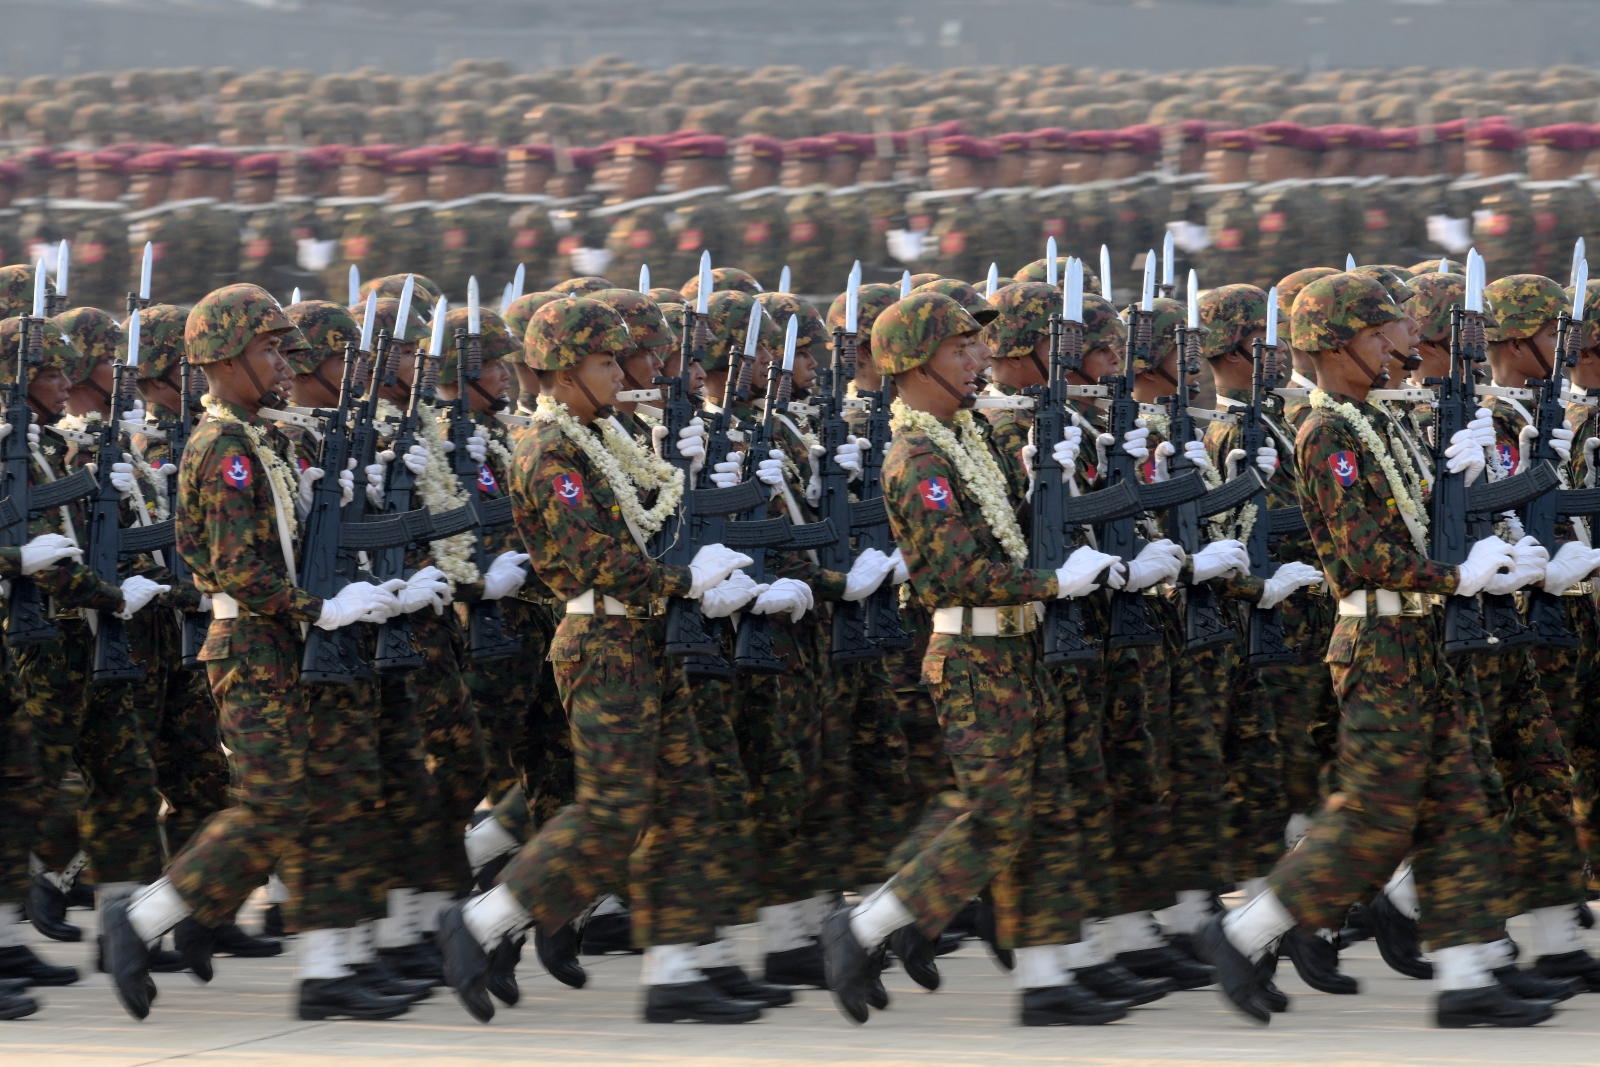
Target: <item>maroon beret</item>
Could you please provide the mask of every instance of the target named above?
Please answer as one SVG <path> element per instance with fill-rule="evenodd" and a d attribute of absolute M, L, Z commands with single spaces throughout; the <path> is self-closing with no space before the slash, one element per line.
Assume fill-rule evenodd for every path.
<path fill-rule="evenodd" d="M 1229 129 L 1208 132 L 1205 137 L 1205 143 L 1208 150 L 1254 152 L 1258 146 L 1258 139 L 1252 131 L 1245 129 Z"/>
<path fill-rule="evenodd" d="M 280 167 L 280 157 L 275 153 L 261 153 L 242 158 L 238 164 L 237 171 L 241 177 L 261 179 L 278 177 Z"/>
<path fill-rule="evenodd" d="M 822 161 L 828 159 L 834 153 L 834 144 L 825 138 L 815 137 L 793 139 L 784 144 L 784 159 L 789 160 L 807 162 Z"/>
<path fill-rule="evenodd" d="M 752 158 L 770 160 L 780 164 L 785 158 L 784 144 L 779 140 L 772 137 L 760 135 L 750 135 L 743 138 L 740 143 Z"/>
<path fill-rule="evenodd" d="M 1473 127 L 1467 134 L 1466 141 L 1470 147 L 1494 151 L 1514 151 L 1523 147 L 1526 141 L 1521 130 L 1503 122 L 1486 122 Z"/>
<path fill-rule="evenodd" d="M 554 146 L 547 144 L 524 144 L 511 147 L 507 152 L 507 162 L 519 162 L 553 164 L 555 159 Z"/>
<path fill-rule="evenodd" d="M 1528 131 L 1528 143 L 1540 145 L 1563 151 L 1588 151 L 1594 144 L 1594 136 L 1590 126 L 1579 123 L 1563 123 L 1538 128 Z"/>
<path fill-rule="evenodd" d="M 1069 139 L 1071 135 L 1064 128 L 1054 127 L 1035 129 L 1029 135 L 1030 147 L 1037 151 L 1067 151 L 1070 145 Z"/>
<path fill-rule="evenodd" d="M 727 155 L 727 141 L 725 137 L 709 134 L 700 134 L 684 137 L 677 137 L 670 142 L 670 152 L 673 159 L 724 159 Z"/>
<path fill-rule="evenodd" d="M 999 153 L 991 142 L 980 138 L 968 136 L 947 136 L 931 140 L 928 145 L 929 156 L 955 156 L 983 160 L 995 159 Z"/>
<path fill-rule="evenodd" d="M 613 142 L 613 157 L 620 159 L 639 159 L 662 167 L 668 160 L 668 150 L 666 144 L 660 139 L 648 137 L 624 137 Z"/>

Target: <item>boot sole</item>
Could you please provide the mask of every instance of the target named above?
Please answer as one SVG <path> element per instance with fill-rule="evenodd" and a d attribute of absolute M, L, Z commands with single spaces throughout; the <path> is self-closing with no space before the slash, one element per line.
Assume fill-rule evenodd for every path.
<path fill-rule="evenodd" d="M 1126 1017 L 1126 1011 L 1113 1011 L 1089 1015 L 1081 1014 L 1067 1015 L 1053 1012 L 1035 1011 L 1023 1011 L 1021 1021 L 1024 1026 L 1097 1025 L 1101 1025 L 1117 1021 Z"/>
<path fill-rule="evenodd" d="M 1518 1028 L 1536 1025 L 1549 1020 L 1554 1014 L 1553 1007 L 1537 1017 L 1513 1020 L 1503 1020 L 1476 1014 L 1463 1014 L 1437 1015 L 1437 1025 L 1441 1028 L 1468 1028 L 1479 1026 L 1502 1028 Z"/>
<path fill-rule="evenodd" d="M 75 984 L 81 979 L 75 974 L 71 976 L 49 977 L 40 977 L 32 975 L 10 975 L 0 976 L 12 980 L 23 980 L 31 987 L 63 987 Z"/>
<path fill-rule="evenodd" d="M 358 1021 L 368 1021 L 392 1019 L 406 1012 L 406 1007 L 401 1007 L 395 1010 L 372 1013 L 356 1013 L 334 1008 L 309 1008 L 302 1005 L 298 1011 L 299 1018 L 306 1021 L 325 1021 L 331 1019 L 348 1019 Z"/>
<path fill-rule="evenodd" d="M 758 1020 L 762 1013 L 758 1010 L 735 1014 L 704 1014 L 688 1010 L 678 1009 L 646 1008 L 645 1021 L 651 1023 L 660 1023 L 693 1022 L 709 1024 L 740 1024 Z"/>

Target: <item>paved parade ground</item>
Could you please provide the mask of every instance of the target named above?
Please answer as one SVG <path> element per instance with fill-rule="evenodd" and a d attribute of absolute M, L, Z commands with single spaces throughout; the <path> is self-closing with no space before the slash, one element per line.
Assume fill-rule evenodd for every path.
<path fill-rule="evenodd" d="M 1244 1022 L 1211 990 L 1174 994 L 1109 1027 L 1025 1029 L 1012 1023 L 1016 994 L 979 942 L 969 942 L 958 954 L 940 959 L 945 991 L 922 993 L 898 968 L 884 976 L 894 1004 L 862 1028 L 847 1026 L 824 991 L 804 991 L 793 1006 L 769 1012 L 759 1023 L 729 1027 L 647 1025 L 638 1020 L 638 957 L 585 957 L 590 985 L 574 992 L 543 974 L 529 948 L 519 973 L 524 999 L 485 1027 L 472 1021 L 445 990 L 396 1021 L 307 1023 L 290 1017 L 294 955 L 265 960 L 216 959 L 216 980 L 204 989 L 182 974 L 155 975 L 161 994 L 148 1021 L 135 1024 L 118 1006 L 103 975 L 92 974 L 72 988 L 38 990 L 42 1011 L 28 1020 L 0 1024 L 0 1062 L 9 1067 L 133 1067 L 137 1065 L 319 1067 L 408 1067 L 514 1063 L 543 1067 L 683 1064 L 695 1067 L 871 1064 L 883 1067 L 1030 1067 L 1035 1064 L 1112 1065 L 1178 1064 L 1455 1065 L 1472 1064 L 1593 1065 L 1600 1040 L 1600 994 L 1569 1000 L 1551 1022 L 1532 1030 L 1439 1031 L 1431 1026 L 1431 985 L 1399 976 L 1383 965 L 1370 941 L 1346 952 L 1346 969 L 1362 981 L 1362 996 L 1332 997 L 1308 990 L 1285 960 L 1277 978 L 1293 1005 L 1266 1030 Z M 34 947 L 55 964 L 89 965 L 88 944 L 68 945 L 40 940 Z M 71 917 L 92 937 L 93 914 L 75 910 Z M 757 954 L 757 940 L 742 944 L 747 962 Z"/>

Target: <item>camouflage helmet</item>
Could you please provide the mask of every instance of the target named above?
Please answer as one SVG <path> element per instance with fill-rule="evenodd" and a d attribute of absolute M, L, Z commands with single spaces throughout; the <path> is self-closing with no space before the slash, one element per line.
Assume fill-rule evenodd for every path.
<path fill-rule="evenodd" d="M 978 323 L 985 326 L 998 317 L 998 312 L 975 287 L 959 280 L 942 278 L 913 288 L 912 292 L 937 292 L 949 296 L 959 302 Z"/>
<path fill-rule="evenodd" d="M 189 313 L 185 329 L 185 345 L 189 360 L 193 365 L 207 365 L 238 357 L 258 335 L 284 332 L 295 328 L 276 300 L 263 288 L 250 284 L 234 284 L 213 291 L 199 301 Z"/>
<path fill-rule="evenodd" d="M 736 347 L 741 353 L 746 342 L 752 309 L 758 302 L 756 294 L 742 290 L 718 290 L 708 298 L 706 320 L 711 335 L 700 365 L 708 372 L 726 370 L 730 367 L 733 353 Z M 781 352 L 784 341 L 784 327 L 780 327 L 770 314 L 762 312 L 759 329 L 761 340 L 771 352 Z"/>
<path fill-rule="evenodd" d="M 1334 268 L 1324 267 L 1310 267 L 1293 272 L 1279 281 L 1275 287 L 1277 295 L 1280 323 L 1288 323 L 1294 300 L 1305 286 L 1320 278 L 1331 276 L 1340 272 Z"/>
<path fill-rule="evenodd" d="M 1414 296 L 1405 309 L 1418 324 L 1422 342 L 1447 343 L 1451 332 L 1451 308 L 1464 303 L 1466 278 L 1462 275 L 1433 273 L 1417 276 L 1409 284 Z"/>
<path fill-rule="evenodd" d="M 80 307 L 56 316 L 55 321 L 80 354 L 78 365 L 63 368 L 71 381 L 77 385 L 87 378 L 97 364 L 104 360 L 119 362 L 126 357 L 126 339 L 122 326 L 112 315 L 97 308 Z"/>
<path fill-rule="evenodd" d="M 926 272 L 922 273 L 913 274 L 910 279 L 910 283 L 913 290 L 917 287 L 936 281 L 940 280 L 943 276 L 936 273 Z"/>
<path fill-rule="evenodd" d="M 162 378 L 179 363 L 185 350 L 185 330 L 189 310 L 179 306 L 154 303 L 140 312 L 141 327 L 139 360 L 136 380 L 144 381 Z"/>
<path fill-rule="evenodd" d="M 360 327 L 354 315 L 344 306 L 328 301 L 310 300 L 294 304 L 285 309 L 286 314 L 304 336 L 308 347 L 294 350 L 291 359 L 286 345 L 286 359 L 296 375 L 312 373 L 325 360 L 344 353 L 347 343 L 360 345 Z"/>
<path fill-rule="evenodd" d="M 1232 284 L 1215 288 L 1203 294 L 1199 300 L 1200 321 L 1208 330 L 1201 340 L 1201 354 L 1208 359 L 1218 358 L 1236 350 L 1250 334 L 1265 327 L 1267 312 L 1265 292 L 1256 286 L 1245 284 Z"/>
<path fill-rule="evenodd" d="M 55 321 L 46 319 L 43 323 L 44 332 L 41 350 L 41 361 L 33 370 L 58 370 L 70 376 L 70 369 L 83 364 L 85 360 Z M 20 338 L 21 316 L 12 316 L 0 321 L 0 352 L 11 352 L 11 358 L 0 359 L 0 385 L 10 385 L 15 381 L 16 363 L 15 355 Z"/>
<path fill-rule="evenodd" d="M 811 302 L 794 294 L 766 292 L 755 295 L 782 330 L 786 328 L 790 316 L 799 316 L 797 348 L 816 343 L 818 352 L 829 344 L 830 338 L 820 313 Z M 814 357 L 820 359 L 815 351 Z"/>
<path fill-rule="evenodd" d="M 872 334 L 872 356 L 874 365 L 882 375 L 893 375 L 911 371 L 928 363 L 938 348 L 947 338 L 981 332 L 982 327 L 958 301 L 942 293 L 924 292 L 913 294 L 894 303 L 880 314 L 874 324 Z"/>
<path fill-rule="evenodd" d="M 370 293 L 376 291 L 380 299 L 398 299 L 402 293 L 407 274 L 394 274 L 363 282 L 360 291 L 362 306 Z M 420 274 L 411 274 L 413 281 L 413 310 L 420 308 L 429 313 L 443 290 L 428 277 Z M 357 307 L 352 307 L 351 311 L 357 311 Z"/>
<path fill-rule="evenodd" d="M 684 295 L 677 290 L 664 287 L 652 287 L 647 295 L 659 305 L 670 303 L 681 304 L 685 303 Z"/>
<path fill-rule="evenodd" d="M 1440 259 L 1431 259 L 1409 266 L 1408 270 L 1414 279 L 1418 276 L 1431 273 L 1439 273 Z M 1445 273 L 1464 275 L 1466 270 L 1461 262 L 1446 258 L 1442 260 L 1445 266 Z"/>
<path fill-rule="evenodd" d="M 1600 314 L 1595 310 L 1600 308 L 1600 279 L 1587 282 L 1584 306 L 1585 312 L 1581 343 L 1582 349 L 1590 349 L 1600 345 Z M 1569 307 L 1574 287 L 1569 287 L 1565 291 L 1568 295 Z"/>
<path fill-rule="evenodd" d="M 1530 274 L 1506 275 L 1487 285 L 1484 290 L 1484 306 L 1498 318 L 1498 325 L 1485 330 L 1488 342 L 1501 342 L 1532 337 L 1571 306 L 1558 282 L 1547 277 Z"/>
<path fill-rule="evenodd" d="M 378 334 L 394 330 L 397 319 L 400 315 L 400 302 L 393 299 L 381 299 L 373 310 L 373 348 L 378 347 Z M 416 313 L 419 307 L 411 303 L 411 314 L 405 317 L 405 337 L 397 338 L 390 332 L 391 341 L 421 341 L 426 338 L 427 326 Z M 351 307 L 358 326 L 366 326 L 366 307 Z"/>
<path fill-rule="evenodd" d="M 763 291 L 755 277 L 742 269 L 726 267 L 712 269 L 712 292 L 734 290 L 750 293 L 759 293 Z M 681 286 L 677 292 L 684 302 L 696 301 L 699 291 L 699 276 L 697 272 Z"/>
<path fill-rule="evenodd" d="M 525 336 L 527 325 L 536 311 L 545 304 L 564 295 L 551 291 L 526 293 L 510 304 L 502 316 L 502 320 L 513 337 L 519 341 Z M 514 363 L 520 362 L 520 354 L 515 354 L 508 358 Z"/>
<path fill-rule="evenodd" d="M 554 371 L 576 367 L 589 355 L 607 353 L 619 355 L 629 350 L 633 343 L 623 317 L 607 304 L 589 297 L 565 296 L 541 306 L 529 322 L 524 346 L 523 363 L 536 371 Z"/>
<path fill-rule="evenodd" d="M 1396 304 L 1403 306 L 1408 301 L 1414 298 L 1415 293 L 1408 284 L 1408 279 L 1400 275 L 1395 268 L 1383 265 L 1368 265 L 1359 267 L 1353 272 L 1374 278 L 1380 282 Z"/>
<path fill-rule="evenodd" d="M 570 295 L 589 294 L 617 287 L 607 279 L 591 276 L 566 279 L 553 287 L 551 291 L 564 295 Z"/>
<path fill-rule="evenodd" d="M 33 278 L 34 266 L 26 264 L 17 264 L 0 267 L 0 316 L 7 317 L 22 315 L 30 312 L 33 305 Z"/>
<path fill-rule="evenodd" d="M 1096 293 L 1084 292 L 1083 297 L 1083 349 L 1085 353 L 1101 347 L 1110 347 L 1121 352 L 1126 346 L 1127 328 L 1114 304 Z"/>
<path fill-rule="evenodd" d="M 286 333 L 280 348 L 280 353 L 293 374 L 297 375 L 313 373 L 323 360 L 315 352 L 311 343 L 303 331 L 297 326 Z"/>
<path fill-rule="evenodd" d="M 661 312 L 659 305 L 646 294 L 633 290 L 613 288 L 599 291 L 588 295 L 610 306 L 619 313 L 627 324 L 635 348 L 652 349 L 677 344 L 677 335 L 669 326 Z"/>
<path fill-rule="evenodd" d="M 1149 354 L 1147 358 L 1138 361 L 1137 371 L 1151 371 L 1161 366 L 1169 353 L 1176 349 L 1176 327 L 1187 322 L 1187 307 L 1184 302 L 1169 298 L 1157 297 L 1152 302 L 1153 314 Z M 1205 333 L 1202 326 L 1202 339 Z"/>
<path fill-rule="evenodd" d="M 1046 282 L 1048 277 L 1048 264 L 1046 259 L 1041 258 L 1019 269 L 1013 276 L 1014 281 Z M 1085 290 L 1099 291 L 1100 285 L 1098 277 L 1086 262 L 1083 267 L 1084 283 Z M 1057 285 L 1064 284 L 1069 257 L 1057 256 Z"/>
<path fill-rule="evenodd" d="M 479 311 L 480 346 L 481 360 L 485 364 L 497 359 L 504 360 L 520 353 L 522 346 L 512 335 L 505 322 L 492 310 L 484 308 Z M 470 324 L 470 310 L 464 306 L 448 311 L 445 321 L 445 351 L 439 365 L 437 381 L 444 385 L 454 384 L 458 377 L 458 360 L 454 339 L 456 331 L 467 329 Z"/>
<path fill-rule="evenodd" d="M 1321 352 L 1335 350 L 1349 344 L 1363 329 L 1401 320 L 1405 315 L 1380 282 L 1369 275 L 1346 272 L 1313 281 L 1296 298 L 1291 315 L 1291 345 L 1305 352 Z"/>
<path fill-rule="evenodd" d="M 858 335 L 861 339 L 870 341 L 871 327 L 884 309 L 899 300 L 899 286 L 885 283 L 865 283 L 857 289 L 857 303 Z M 844 327 L 847 307 L 846 294 L 842 293 L 830 304 L 824 324 L 831 335 L 832 329 Z"/>
<path fill-rule="evenodd" d="M 997 310 L 997 316 L 984 327 L 984 338 L 997 359 L 1023 358 L 1035 351 L 1039 341 L 1048 339 L 1050 317 L 1062 310 L 1062 291 L 1042 281 L 1023 281 L 1010 284 L 997 290 L 990 301 Z"/>

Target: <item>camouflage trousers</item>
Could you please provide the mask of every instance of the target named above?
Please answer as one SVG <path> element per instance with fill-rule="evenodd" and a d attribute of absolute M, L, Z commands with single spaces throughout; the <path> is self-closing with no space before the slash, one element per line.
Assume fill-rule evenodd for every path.
<path fill-rule="evenodd" d="M 755 922 L 759 896 L 755 874 L 759 858 L 755 844 L 755 821 L 750 804 L 750 779 L 744 767 L 732 700 L 737 681 L 702 678 L 686 680 L 682 669 L 669 658 L 661 683 L 664 719 L 687 712 L 694 720 L 705 752 L 714 800 L 712 823 L 706 832 L 714 838 L 714 863 L 706 873 L 718 906 L 717 922 L 722 926 Z"/>
<path fill-rule="evenodd" d="M 660 691 L 660 627 L 624 617 L 567 615 L 560 620 L 550 651 L 558 688 L 572 727 L 577 783 L 575 803 L 544 824 L 505 869 L 500 879 L 545 930 L 576 918 L 596 897 L 611 893 L 629 895 L 635 944 L 641 947 L 711 940 L 718 917 L 706 872 L 713 860 L 715 797 L 704 747 L 687 705 L 664 705 Z"/>
<path fill-rule="evenodd" d="M 84 880 L 99 882 L 151 881 L 159 875 L 162 859 L 156 774 L 148 738 L 148 724 L 141 721 L 128 697 L 126 683 L 98 687 L 88 680 L 96 642 L 85 621 L 60 618 L 61 637 L 57 641 L 17 650 L 14 656 L 22 717 L 26 718 L 26 743 L 34 780 L 28 795 L 38 814 L 33 846 L 46 865 L 59 870 L 81 847 L 90 860 Z M 78 804 L 75 836 L 69 819 L 55 819 L 60 806 L 62 781 L 76 769 L 82 776 L 85 790 Z M 52 824 L 67 832 L 49 833 Z"/>
<path fill-rule="evenodd" d="M 1065 721 L 1057 694 L 1043 673 L 1032 639 L 933 635 L 924 663 L 924 679 L 937 706 L 960 792 L 960 808 L 890 882 L 924 936 L 936 937 L 964 904 L 990 882 L 1002 945 L 1025 947 L 1068 943 L 1077 939 L 1083 911 L 1073 888 L 1084 863 L 1069 776 Z"/>
<path fill-rule="evenodd" d="M 962 801 L 945 748 L 938 712 L 922 678 L 921 666 L 931 634 L 931 618 L 927 612 L 912 605 L 902 608 L 902 623 L 918 643 L 911 649 L 889 653 L 886 659 L 902 734 L 906 737 L 908 793 L 897 814 L 900 841 L 879 864 L 878 875 L 886 879 L 913 857 L 926 842 L 918 831 L 931 831 L 935 837 L 939 827 L 936 817 L 939 811 L 950 811 Z M 862 877 L 869 877 L 873 872 L 863 869 Z"/>
<path fill-rule="evenodd" d="M 1536 647 L 1532 652 L 1542 687 L 1572 766 L 1575 815 L 1578 841 L 1590 873 L 1591 885 L 1600 869 L 1600 738 L 1600 631 L 1593 597 L 1563 597 L 1567 610 L 1567 626 L 1580 638 L 1577 649 Z"/>
<path fill-rule="evenodd" d="M 464 658 L 464 633 L 454 612 L 436 616 L 430 609 L 412 614 L 415 645 L 425 658 L 425 666 L 411 677 L 423 731 L 429 771 L 436 784 L 439 802 L 453 848 L 447 854 L 447 862 L 458 880 L 455 889 L 464 893 L 471 887 L 471 876 L 461 841 L 473 812 L 484 795 L 489 764 L 484 737 L 460 664 Z"/>
<path fill-rule="evenodd" d="M 1493 937 L 1499 924 L 1488 906 L 1499 890 L 1501 878 L 1495 829 L 1473 748 L 1469 717 L 1458 681 L 1441 654 L 1432 618 L 1398 616 L 1338 621 L 1327 657 L 1341 711 L 1335 791 L 1317 812 L 1307 836 L 1272 869 L 1270 886 L 1302 925 L 1337 928 L 1350 906 L 1377 891 L 1406 857 L 1411 856 L 1421 903 L 1421 934 L 1435 949 L 1483 941 Z"/>
<path fill-rule="evenodd" d="M 309 813 L 298 839 L 277 870 L 291 893 L 283 915 L 288 930 L 344 928 L 384 915 L 374 888 L 384 880 L 391 846 L 385 835 L 386 822 L 379 807 L 383 795 L 376 720 L 377 688 L 370 681 L 350 685 L 305 685 L 307 710 L 306 795 Z"/>
<path fill-rule="evenodd" d="M 470 868 L 465 859 L 461 830 L 453 832 L 435 777 L 430 773 L 426 731 L 416 685 L 418 672 L 412 675 L 379 674 L 376 722 L 382 805 L 383 836 L 387 846 L 383 877 L 372 888 L 375 906 L 385 902 L 388 889 L 407 887 L 433 892 L 461 893 L 464 880 L 470 879 Z"/>
<path fill-rule="evenodd" d="M 830 672 L 832 701 L 849 720 L 849 763 L 846 828 L 851 851 L 847 870 L 841 872 L 837 888 L 876 882 L 885 857 L 895 848 L 904 832 L 905 813 L 912 799 L 908 744 L 885 661 L 876 659 L 865 662 L 834 666 Z"/>
<path fill-rule="evenodd" d="M 21 714 L 13 683 L 14 675 L 8 669 L 0 699 L 0 904 L 20 902 L 27 894 L 31 881 L 28 856 L 36 828 L 37 812 L 31 802 L 30 791 L 33 780 L 31 761 L 29 757 L 27 722 Z"/>
<path fill-rule="evenodd" d="M 1171 838 L 1161 881 L 1169 893 L 1190 890 L 1223 888 L 1226 878 L 1224 822 L 1227 793 L 1227 777 L 1222 745 L 1234 649 L 1231 644 L 1195 652 L 1179 652 L 1171 668 L 1170 711 L 1166 749 L 1171 805 Z"/>
<path fill-rule="evenodd" d="M 1582 890 L 1583 857 L 1579 849 L 1574 808 L 1572 767 L 1530 653 L 1524 649 L 1477 658 L 1477 682 L 1495 762 L 1499 769 L 1509 810 L 1503 825 L 1511 858 L 1505 870 L 1513 913 L 1578 901 Z"/>
<path fill-rule="evenodd" d="M 230 920 L 244 900 L 295 848 L 307 819 L 306 764 L 308 741 L 308 691 L 297 683 L 303 643 L 297 623 L 263 616 L 242 616 L 234 620 L 213 619 L 202 654 L 218 712 L 222 739 L 230 754 L 232 806 L 210 817 L 173 860 L 166 874 L 202 925 L 215 926 Z"/>
<path fill-rule="evenodd" d="M 555 622 L 549 608 L 508 597 L 499 602 L 505 631 L 522 643 L 518 654 L 490 661 L 463 661 L 462 670 L 483 735 L 488 764 L 485 794 L 492 804 L 497 804 L 506 793 L 521 783 L 529 755 L 529 718 L 545 709 L 538 704 L 545 698 L 553 699 L 553 683 L 547 692 L 542 684 L 549 675 L 546 653 Z M 457 605 L 458 620 L 466 620 L 469 614 L 466 605 Z M 470 623 L 461 621 L 465 633 Z"/>
<path fill-rule="evenodd" d="M 1283 783 L 1283 753 L 1275 714 L 1280 704 L 1267 696 L 1259 669 L 1246 664 L 1246 638 L 1241 630 L 1230 678 L 1230 696 L 1223 733 L 1223 752 L 1227 775 L 1228 804 L 1226 829 L 1228 878 L 1236 882 L 1267 875 L 1284 851 L 1284 830 L 1289 814 Z"/>

